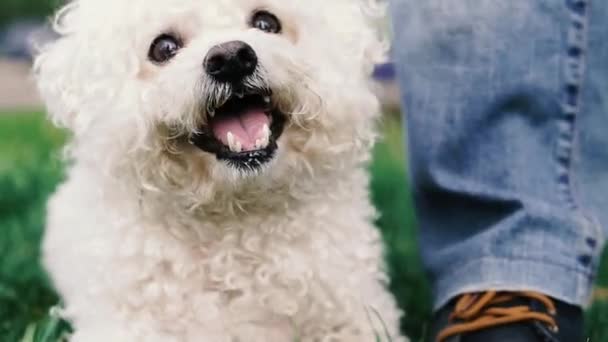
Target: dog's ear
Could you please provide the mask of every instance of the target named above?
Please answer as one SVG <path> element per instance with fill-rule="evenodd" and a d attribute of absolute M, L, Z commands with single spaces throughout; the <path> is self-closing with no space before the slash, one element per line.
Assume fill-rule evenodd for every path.
<path fill-rule="evenodd" d="M 72 17 L 77 9 L 74 2 L 59 11 L 54 19 L 53 28 L 59 36 L 55 41 L 39 43 L 38 52 L 34 64 L 34 73 L 40 94 L 47 105 L 49 115 L 56 125 L 73 129 L 75 124 L 75 119 L 80 109 L 82 97 L 79 93 L 82 91 L 80 82 L 83 76 L 82 64 L 78 59 L 82 55 L 81 48 L 78 43 L 78 38 L 72 27 Z"/>
<path fill-rule="evenodd" d="M 343 48 L 348 55 L 354 59 L 365 68 L 364 72 L 370 75 L 375 65 L 385 62 L 388 57 L 389 41 L 388 37 L 389 27 L 386 14 L 388 5 L 387 0 L 335 0 L 335 5 L 338 6 L 336 12 L 332 12 L 329 21 L 342 36 L 341 40 L 344 44 Z"/>
<path fill-rule="evenodd" d="M 59 126 L 78 132 L 89 125 L 94 119 L 94 114 L 102 111 L 112 99 L 112 94 L 120 84 L 115 78 L 125 76 L 124 68 L 133 66 L 124 61 L 132 57 L 128 53 L 127 44 L 120 40 L 127 36 L 115 25 L 106 25 L 108 14 L 104 14 L 104 1 L 74 0 L 57 12 L 52 25 L 58 36 L 56 40 L 38 45 L 38 51 L 34 65 L 34 74 L 41 95 L 46 104 L 50 118 Z"/>
<path fill-rule="evenodd" d="M 367 22 L 370 31 L 368 40 L 367 53 L 368 61 L 373 65 L 386 62 L 388 58 L 388 52 L 390 47 L 389 28 L 388 18 L 387 14 L 388 2 L 384 0 L 359 0 L 361 3 L 362 13 Z"/>

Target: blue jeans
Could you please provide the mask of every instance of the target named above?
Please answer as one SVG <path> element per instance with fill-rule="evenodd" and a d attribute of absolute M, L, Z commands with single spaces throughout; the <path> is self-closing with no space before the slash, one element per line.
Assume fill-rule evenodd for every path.
<path fill-rule="evenodd" d="M 391 11 L 394 25 L 394 53 L 407 120 L 410 168 L 420 229 L 420 242 L 424 264 L 434 288 L 435 309 L 461 293 L 491 289 L 539 291 L 571 304 L 585 305 L 589 300 L 608 226 L 608 0 L 393 0 Z"/>

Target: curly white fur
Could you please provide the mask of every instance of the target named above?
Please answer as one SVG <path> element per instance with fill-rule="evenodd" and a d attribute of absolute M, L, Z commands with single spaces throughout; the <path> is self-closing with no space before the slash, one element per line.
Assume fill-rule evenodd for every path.
<path fill-rule="evenodd" d="M 376 1 L 362 0 L 76 0 L 57 14 L 56 27 L 62 37 L 42 49 L 35 66 L 39 87 L 54 121 L 74 133 L 66 152 L 71 162 L 67 179 L 48 203 L 48 225 L 44 242 L 44 262 L 65 302 L 65 314 L 76 328 L 71 341 L 203 341 L 216 342 L 323 341 L 372 342 L 388 333 L 392 341 L 404 341 L 398 329 L 401 313 L 387 290 L 380 234 L 371 224 L 377 214 L 369 202 L 367 168 L 380 106 L 370 90 L 368 75 L 382 44 L 372 22 L 381 11 Z M 205 116 L 200 114 L 200 101 L 223 101 L 229 92 L 204 77 L 202 61 L 210 47 L 228 40 L 244 40 L 256 50 L 260 63 L 257 80 L 274 89 L 274 104 L 290 116 L 275 159 L 258 173 L 242 173 L 180 139 L 179 135 L 205 125 Z M 178 33 L 187 44 L 169 64 L 161 66 L 150 63 L 146 57 L 152 39 L 164 32 Z M 247 17 L 258 7 L 272 11 L 283 21 L 283 35 L 272 35 L 247 27 Z"/>

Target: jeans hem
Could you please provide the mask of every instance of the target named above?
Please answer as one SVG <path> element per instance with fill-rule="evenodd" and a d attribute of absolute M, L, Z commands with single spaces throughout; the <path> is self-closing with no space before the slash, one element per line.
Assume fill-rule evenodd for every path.
<path fill-rule="evenodd" d="M 582 306 L 588 305 L 592 294 L 593 274 L 587 270 L 583 270 L 578 267 L 574 267 L 536 260 L 487 257 L 469 263 L 439 278 L 434 287 L 435 292 L 434 310 L 438 310 L 454 298 L 464 293 L 479 292 L 490 290 L 503 291 L 531 291 L 540 292 L 570 304 Z"/>

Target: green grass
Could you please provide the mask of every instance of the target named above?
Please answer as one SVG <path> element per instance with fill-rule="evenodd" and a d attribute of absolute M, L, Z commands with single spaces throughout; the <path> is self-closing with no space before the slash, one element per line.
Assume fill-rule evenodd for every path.
<path fill-rule="evenodd" d="M 13 116 L 0 114 L 0 341 L 20 341 L 25 329 L 31 322 L 37 322 L 45 319 L 49 307 L 57 303 L 57 299 L 48 282 L 38 262 L 40 235 L 44 218 L 44 204 L 47 197 L 61 177 L 61 166 L 56 157 L 64 136 L 59 132 L 50 128 L 38 114 Z"/>
<path fill-rule="evenodd" d="M 44 221 L 44 202 L 62 176 L 62 168 L 59 161 L 60 147 L 64 141 L 64 134 L 50 127 L 41 115 L 36 113 L 0 114 L 0 342 L 58 342 L 68 326 L 49 313 L 49 309 L 59 302 L 48 281 L 38 261 L 40 236 Z M 403 322 L 404 331 L 416 342 L 421 341 L 429 318 L 429 291 L 418 258 L 415 233 L 415 221 L 411 206 L 408 183 L 405 176 L 401 132 L 394 119 L 388 119 L 385 141 L 377 146 L 375 162 L 372 167 L 373 179 L 373 200 L 383 213 L 379 220 L 388 248 L 388 263 L 392 279 L 391 288 L 407 315 Z M 597 302 L 588 314 L 587 330 L 591 342 L 608 341 L 608 302 Z M 608 287 L 608 262 L 604 262 L 600 284 Z"/>

